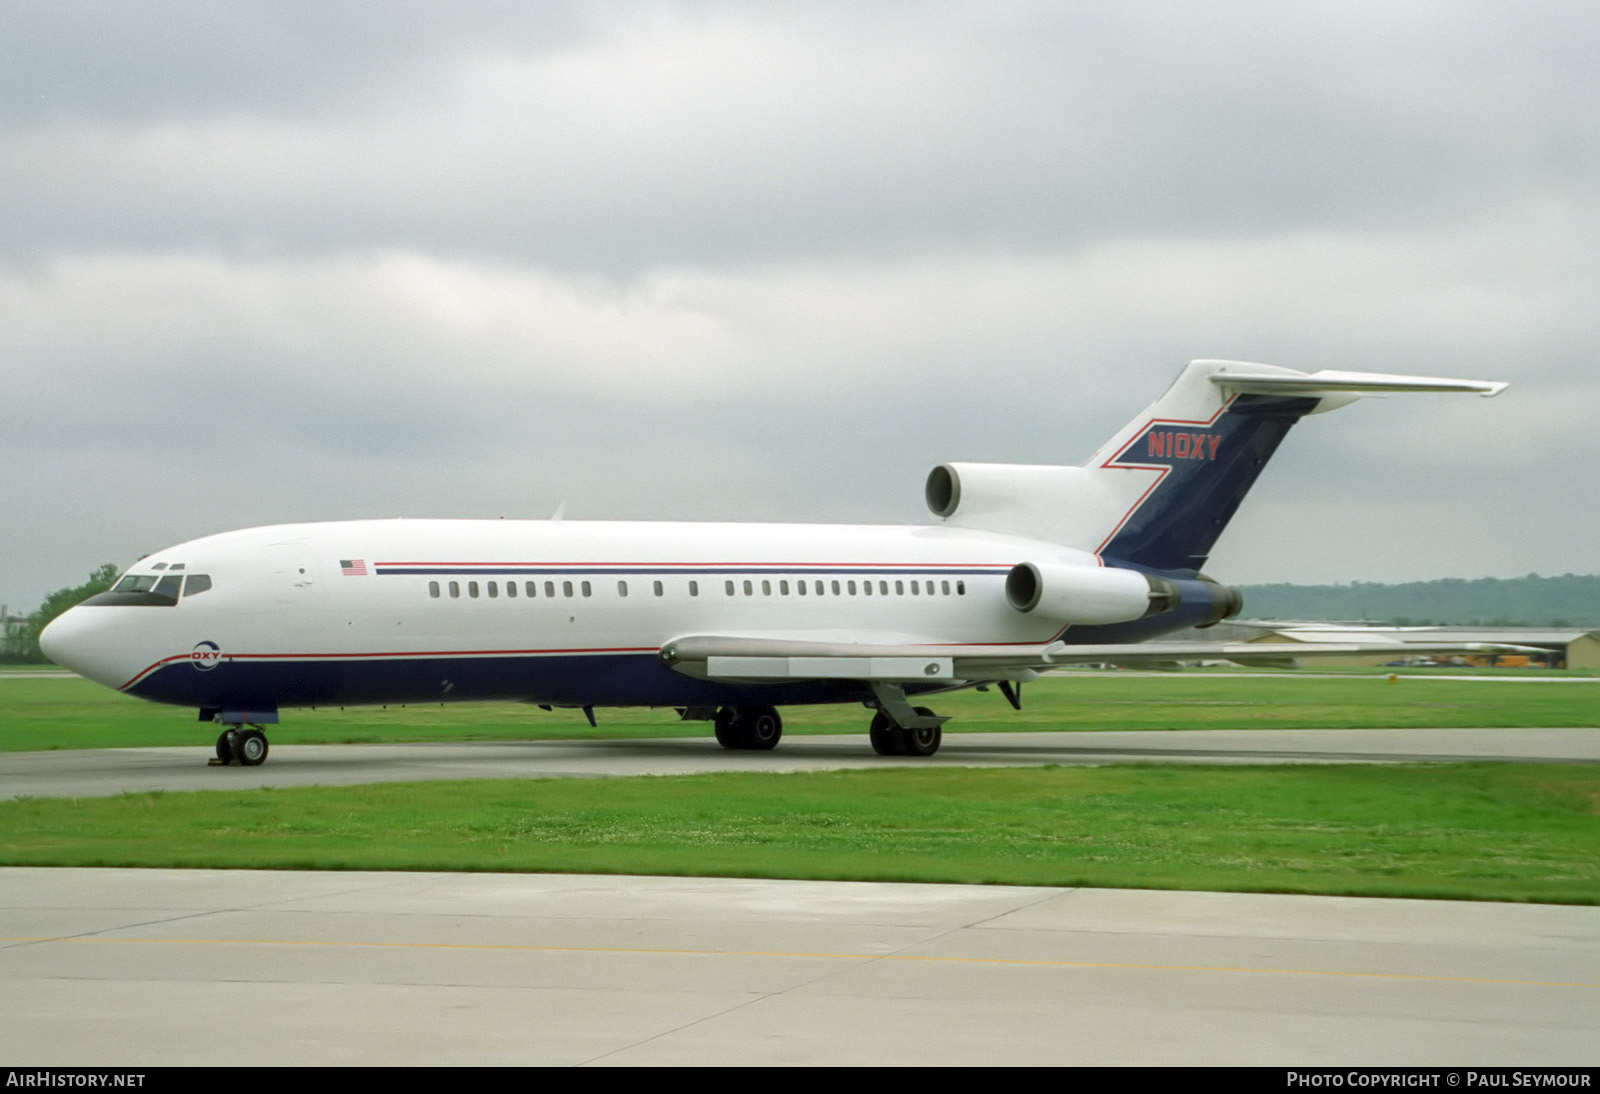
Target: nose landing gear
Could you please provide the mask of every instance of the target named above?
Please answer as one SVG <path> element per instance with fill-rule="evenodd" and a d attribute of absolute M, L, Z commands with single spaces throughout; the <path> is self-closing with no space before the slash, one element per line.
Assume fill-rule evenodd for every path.
<path fill-rule="evenodd" d="M 216 759 L 210 762 L 214 766 L 226 766 L 236 762 L 242 766 L 258 766 L 266 760 L 269 749 L 267 738 L 261 727 L 252 725 L 247 728 L 231 725 L 218 736 L 216 744 Z"/>
<path fill-rule="evenodd" d="M 215 745 L 215 758 L 209 761 L 212 766 L 228 766 L 235 763 L 248 767 L 258 766 L 267 759 L 268 745 L 263 726 L 267 724 L 279 724 L 279 715 L 275 706 L 223 706 L 201 708 L 198 713 L 200 722 L 219 724 L 222 728 Z"/>

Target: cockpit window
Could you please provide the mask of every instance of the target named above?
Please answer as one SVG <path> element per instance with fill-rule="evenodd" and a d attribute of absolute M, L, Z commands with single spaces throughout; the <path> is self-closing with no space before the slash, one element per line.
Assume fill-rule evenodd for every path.
<path fill-rule="evenodd" d="M 134 575 L 130 574 L 122 578 L 114 587 L 112 591 L 120 593 L 132 593 L 145 592 L 154 588 L 157 578 L 153 575 Z"/>
<path fill-rule="evenodd" d="M 186 577 L 183 593 L 184 597 L 191 597 L 209 590 L 212 586 L 211 578 L 205 574 L 190 574 Z"/>
<path fill-rule="evenodd" d="M 178 603 L 181 587 L 185 579 L 183 575 L 170 573 L 163 574 L 126 575 L 110 590 L 84 600 L 84 605 L 121 606 L 174 606 Z M 190 593 L 201 592 L 211 587 L 208 575 L 189 575 Z"/>

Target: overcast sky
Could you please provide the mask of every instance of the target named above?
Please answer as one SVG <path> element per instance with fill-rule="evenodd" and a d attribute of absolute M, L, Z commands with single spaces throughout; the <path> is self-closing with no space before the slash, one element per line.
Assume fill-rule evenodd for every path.
<path fill-rule="evenodd" d="M 1213 555 L 1210 573 L 1232 582 L 1394 580 L 1600 571 L 1600 6 L 1563 2 L 960 3 L 86 3 L 10 0 L 0 7 L 0 601 L 25 609 L 97 566 L 231 527 L 298 520 L 417 516 L 619 518 L 922 522 L 925 472 L 945 459 L 1078 463 L 1196 357 L 1511 380 L 1500 398 L 1402 396 L 1365 402 L 1297 426 Z"/>

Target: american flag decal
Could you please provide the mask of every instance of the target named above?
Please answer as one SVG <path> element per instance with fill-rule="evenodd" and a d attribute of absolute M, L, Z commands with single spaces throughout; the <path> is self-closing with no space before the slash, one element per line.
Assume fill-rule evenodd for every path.
<path fill-rule="evenodd" d="M 364 560 L 357 559 L 353 560 L 340 560 L 341 572 L 343 576 L 367 576 L 368 571 Z"/>

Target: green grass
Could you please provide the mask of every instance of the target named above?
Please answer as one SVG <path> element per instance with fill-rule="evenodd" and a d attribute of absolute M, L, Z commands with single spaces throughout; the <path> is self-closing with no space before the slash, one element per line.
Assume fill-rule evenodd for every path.
<path fill-rule="evenodd" d="M 960 692 L 931 699 L 934 708 L 953 717 L 946 731 L 1106 730 L 1240 728 L 1600 726 L 1600 683 L 1520 683 L 1514 669 L 1501 680 L 1424 679 L 1367 672 L 1295 679 L 1287 675 L 1234 676 L 1199 673 L 1155 677 L 1120 674 L 1072 674 L 1044 679 L 1024 687 L 1024 711 L 1013 712 L 997 693 Z M 705 723 L 681 723 L 671 710 L 600 710 L 600 729 L 591 730 L 578 711 L 545 712 L 524 703 L 487 703 L 377 708 L 290 710 L 270 735 L 276 743 L 320 743 L 709 735 Z M 0 680 L 0 751 L 207 744 L 215 731 L 195 722 L 192 710 L 147 704 L 73 676 L 59 678 Z M 864 733 L 869 716 L 860 706 L 785 707 L 786 733 Z"/>
<path fill-rule="evenodd" d="M 1600 765 L 1450 765 L 1244 767 L 1133 765 L 1097 768 L 911 769 L 794 774 L 745 773 L 616 779 L 445 782 L 233 792 L 137 793 L 113 798 L 0 802 L 0 862 L 15 865 L 553 871 L 1095 886 L 1600 903 Z"/>
<path fill-rule="evenodd" d="M 787 775 L 743 773 L 665 778 L 462 782 L 200 793 L 144 793 L 101 799 L 0 802 L 0 862 L 15 864 L 290 868 L 563 871 L 1108 886 L 1600 903 L 1600 766 L 1483 765 L 1230 767 L 1140 766 L 987 770 L 901 768 Z M 1600 684 L 1530 684 L 1513 671 L 1500 680 L 1421 679 L 1357 672 L 1298 679 L 1281 676 L 1071 674 L 1027 685 L 1024 712 L 1012 712 L 997 694 L 959 693 L 934 700 L 952 731 L 1437 726 L 1594 726 L 1600 723 Z M 286 712 L 275 743 L 706 735 L 706 725 L 680 723 L 671 711 L 601 711 L 598 732 L 577 713 L 504 703 Z M 143 703 L 76 678 L 0 680 L 0 750 L 210 743 L 214 729 L 194 722 L 192 711 Z M 868 716 L 860 707 L 785 708 L 787 732 L 860 733 Z"/>

